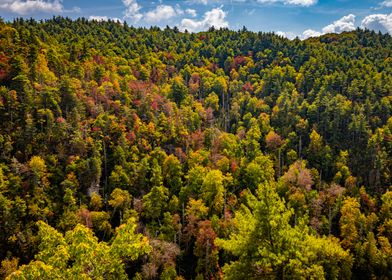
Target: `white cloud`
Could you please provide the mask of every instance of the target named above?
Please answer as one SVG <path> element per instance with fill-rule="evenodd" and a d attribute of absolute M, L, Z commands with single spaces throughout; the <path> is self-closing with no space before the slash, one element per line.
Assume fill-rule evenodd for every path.
<path fill-rule="evenodd" d="M 304 31 L 301 37 L 302 39 L 306 39 L 310 37 L 316 37 L 329 33 L 340 33 L 346 31 L 350 31 L 355 30 L 355 15 L 351 14 L 345 16 L 322 28 L 322 32 L 311 29 L 308 29 Z"/>
<path fill-rule="evenodd" d="M 278 31 L 274 33 L 279 36 L 281 36 L 287 38 L 291 40 L 295 38 L 296 37 L 295 33 L 291 32 Z"/>
<path fill-rule="evenodd" d="M 191 16 L 194 17 L 198 16 L 197 15 L 197 13 L 195 9 L 186 9 L 185 12 Z"/>
<path fill-rule="evenodd" d="M 161 21 L 170 19 L 171 18 L 176 16 L 177 14 L 176 10 L 171 6 L 167 5 L 158 5 L 155 9 L 148 12 L 144 16 L 146 21 L 150 23 L 156 23 Z"/>
<path fill-rule="evenodd" d="M 184 14 L 184 10 L 182 10 L 179 4 L 174 6 L 166 5 L 162 4 L 162 1 L 159 1 L 159 5 L 150 11 L 144 12 L 141 11 L 142 7 L 137 0 L 122 0 L 123 4 L 127 7 L 124 13 L 124 18 L 129 18 L 135 23 L 143 19 L 145 22 L 152 23 L 161 23 L 174 17 L 179 16 Z"/>
<path fill-rule="evenodd" d="M 184 13 L 184 11 L 179 4 L 176 4 L 175 9 L 176 14 L 179 15 L 183 15 Z"/>
<path fill-rule="evenodd" d="M 201 20 L 195 20 L 186 18 L 181 20 L 180 28 L 181 30 L 185 30 L 185 29 L 191 32 L 194 32 L 208 29 L 208 28 L 213 26 L 216 28 L 221 28 L 228 27 L 229 23 L 225 19 L 227 15 L 225 11 L 224 11 L 220 8 L 215 8 L 211 10 L 206 12 Z"/>
<path fill-rule="evenodd" d="M 373 14 L 368 16 L 363 19 L 361 23 L 361 27 L 377 31 L 380 31 L 384 33 L 390 32 L 388 33 L 392 34 L 392 13 L 390 14 Z"/>
<path fill-rule="evenodd" d="M 302 39 L 306 39 L 312 37 L 317 37 L 322 35 L 322 33 L 311 29 L 308 29 L 304 31 L 302 35 Z"/>
<path fill-rule="evenodd" d="M 28 1 L 20 0 L 13 1 L 7 0 L 2 0 L 0 3 L 0 8 L 8 11 L 14 13 L 21 15 L 26 15 L 37 12 L 50 13 L 60 13 L 64 12 L 64 8 L 60 0 L 49 1 L 39 0 L 26 0 Z"/>
<path fill-rule="evenodd" d="M 355 15 L 351 14 L 345 16 L 338 20 L 333 22 L 333 23 L 326 26 L 322 29 L 322 31 L 324 34 L 329 33 L 340 33 L 346 31 L 350 31 L 355 30 Z"/>
<path fill-rule="evenodd" d="M 317 4 L 317 0 L 285 0 L 284 3 L 287 4 L 293 5 L 304 6 L 306 7 L 311 6 Z"/>
<path fill-rule="evenodd" d="M 263 4 L 282 3 L 286 5 L 289 5 L 302 6 L 306 7 L 314 5 L 319 1 L 316 0 L 258 0 L 256 1 Z"/>
<path fill-rule="evenodd" d="M 392 0 L 386 0 L 382 2 L 379 4 L 383 7 L 392 7 Z"/>
<path fill-rule="evenodd" d="M 140 13 L 141 7 L 136 0 L 122 0 L 123 4 L 125 5 L 126 9 L 124 13 L 125 18 L 130 18 L 132 21 L 137 22 L 144 16 Z"/>
<path fill-rule="evenodd" d="M 97 16 L 91 15 L 93 16 L 89 16 L 89 20 L 92 21 L 94 20 L 99 22 L 111 20 L 117 22 L 117 21 L 122 22 L 122 20 L 118 18 L 112 18 L 105 16 Z"/>
<path fill-rule="evenodd" d="M 97 16 L 91 15 L 93 16 L 89 16 L 89 20 L 91 21 L 95 20 L 96 21 L 107 21 L 110 19 L 106 16 Z"/>
<path fill-rule="evenodd" d="M 304 31 L 301 37 L 302 39 L 306 39 L 310 37 L 317 37 L 329 33 L 340 33 L 346 31 L 350 31 L 355 30 L 355 15 L 350 14 L 324 27 L 321 32 L 310 29 Z M 376 31 L 380 31 L 383 33 L 388 33 L 392 34 L 392 13 L 390 14 L 374 14 L 366 16 L 362 21 L 360 27 Z"/>

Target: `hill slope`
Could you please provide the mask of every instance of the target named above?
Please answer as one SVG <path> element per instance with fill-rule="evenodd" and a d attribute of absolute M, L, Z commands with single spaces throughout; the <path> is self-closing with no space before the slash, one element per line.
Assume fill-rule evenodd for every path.
<path fill-rule="evenodd" d="M 84 19 L 72 20 L 58 17 L 44 22 L 19 19 L 11 23 L 0 22 L 0 254 L 2 276 L 44 278 L 71 277 L 157 279 L 174 279 L 181 276 L 187 279 L 299 278 L 303 277 L 360 279 L 391 277 L 392 206 L 391 177 L 392 161 L 392 37 L 363 30 L 308 39 L 291 41 L 273 34 L 211 29 L 201 33 L 180 33 L 177 29 L 135 28 L 113 22 L 92 22 Z"/>

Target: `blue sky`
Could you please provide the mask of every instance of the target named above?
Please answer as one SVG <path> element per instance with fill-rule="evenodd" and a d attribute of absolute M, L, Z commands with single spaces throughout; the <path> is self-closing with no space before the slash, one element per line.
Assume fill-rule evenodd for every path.
<path fill-rule="evenodd" d="M 54 15 L 68 16 L 72 18 L 83 17 L 99 20 L 116 19 L 137 26 L 178 26 L 181 30 L 198 31 L 207 29 L 211 26 L 238 29 L 245 25 L 249 30 L 258 31 L 274 31 L 284 36 L 306 38 L 310 36 L 318 36 L 325 33 L 348 31 L 361 27 L 392 33 L 392 0 L 358 0 L 354 1 L 346 0 L 226 0 L 157 0 L 153 1 L 133 0 L 86 0 L 82 1 L 72 0 L 0 0 L 0 16 L 8 20 L 18 17 L 50 18 Z"/>

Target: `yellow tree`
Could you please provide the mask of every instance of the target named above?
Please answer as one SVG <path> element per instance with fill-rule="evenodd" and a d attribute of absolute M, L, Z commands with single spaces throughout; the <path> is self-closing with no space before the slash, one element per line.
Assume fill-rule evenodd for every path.
<path fill-rule="evenodd" d="M 7 280 L 14 279 L 128 279 L 125 269 L 125 266 L 128 261 L 135 261 L 143 255 L 149 253 L 151 249 L 147 238 L 140 234 L 135 234 L 136 226 L 135 219 L 131 218 L 124 224 L 117 228 L 116 234 L 111 243 L 99 242 L 97 237 L 94 236 L 92 231 L 79 223 L 73 230 L 67 232 L 65 236 L 53 228 L 42 221 L 38 222 L 38 235 L 40 242 L 38 254 L 35 256 L 35 260 L 26 265 L 19 266 L 19 269 L 8 276 Z"/>
<path fill-rule="evenodd" d="M 314 237 L 302 219 L 296 227 L 289 224 L 293 214 L 292 209 L 287 209 L 285 205 L 276 192 L 273 184 L 267 183 L 260 185 L 256 196 L 249 193 L 247 197 L 247 204 L 242 206 L 235 214 L 233 222 L 234 228 L 228 240 L 218 239 L 215 244 L 232 254 L 235 258 L 223 267 L 224 279 L 349 279 L 351 275 L 352 260 L 348 252 L 342 249 L 336 239 Z"/>

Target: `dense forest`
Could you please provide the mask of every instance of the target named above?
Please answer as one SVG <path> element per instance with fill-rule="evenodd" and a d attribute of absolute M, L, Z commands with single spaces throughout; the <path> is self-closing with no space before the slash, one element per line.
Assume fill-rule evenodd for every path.
<path fill-rule="evenodd" d="M 102 22 L 56 17 L 43 21 L 17 19 L 12 22 L 0 22 L 0 278 L 12 279 L 392 279 L 392 36 L 361 29 L 340 34 L 328 34 L 317 38 L 289 40 L 271 33 L 211 28 L 206 32 L 195 33 L 181 32 L 176 28 L 137 28 L 113 21 Z"/>

